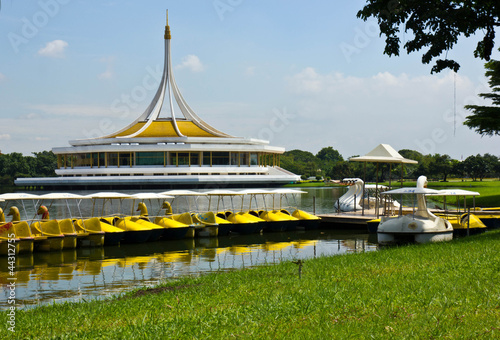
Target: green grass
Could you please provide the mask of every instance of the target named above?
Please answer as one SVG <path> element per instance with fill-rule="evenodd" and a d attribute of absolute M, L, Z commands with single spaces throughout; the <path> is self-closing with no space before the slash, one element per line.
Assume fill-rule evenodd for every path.
<path fill-rule="evenodd" d="M 438 190 L 458 188 L 466 190 L 475 191 L 480 193 L 480 195 L 475 197 L 475 201 L 476 207 L 500 207 L 500 181 L 494 180 L 472 181 L 451 180 L 447 182 L 429 182 L 427 187 Z M 471 207 L 473 203 L 473 199 L 470 195 L 467 199 L 467 206 Z M 416 186 L 415 182 L 404 182 L 404 186 Z M 448 197 L 447 202 L 454 204 L 456 200 L 454 198 Z M 434 201 L 442 202 L 444 200 L 440 197 L 432 197 Z M 400 184 L 392 182 L 393 187 L 399 187 Z M 459 197 L 462 202 L 464 197 Z M 388 183 L 384 183 L 386 186 Z"/>
<path fill-rule="evenodd" d="M 415 245 L 384 249 L 374 252 L 317 258 L 305 261 L 302 270 L 302 279 L 298 278 L 298 266 L 292 262 L 172 281 L 163 286 L 132 292 L 115 299 L 82 303 L 67 303 L 41 307 L 16 313 L 16 338 L 43 339 L 88 339 L 99 338 L 140 339 L 161 338 L 184 339 L 366 339 L 370 338 L 407 339 L 490 339 L 500 337 L 500 231 L 492 231 L 485 234 L 438 244 Z M 6 326 L 0 329 L 0 338 L 9 338 Z M 2 313 L 0 320 L 5 326 L 6 313 Z"/>

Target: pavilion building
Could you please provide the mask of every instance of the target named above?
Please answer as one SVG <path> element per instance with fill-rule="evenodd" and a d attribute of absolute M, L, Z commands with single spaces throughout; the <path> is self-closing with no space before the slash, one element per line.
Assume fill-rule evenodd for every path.
<path fill-rule="evenodd" d="M 118 131 L 101 137 L 69 141 L 70 147 L 58 147 L 51 149 L 57 156 L 56 178 L 20 178 L 15 180 L 15 185 L 29 187 L 85 187 L 89 188 L 106 186 L 111 187 L 166 187 L 182 185 L 191 187 L 252 186 L 271 186 L 280 185 L 301 180 L 299 176 L 280 168 L 280 156 L 286 150 L 281 147 L 270 146 L 268 141 L 258 139 L 234 137 L 218 130 L 201 119 L 186 102 L 181 94 L 174 77 L 170 49 L 171 35 L 167 17 L 165 29 L 165 52 L 163 74 L 159 87 L 153 99 L 142 115 L 129 125 Z M 170 113 L 170 117 L 159 117 L 165 102 Z M 176 117 L 174 110 L 174 101 L 182 117 Z"/>

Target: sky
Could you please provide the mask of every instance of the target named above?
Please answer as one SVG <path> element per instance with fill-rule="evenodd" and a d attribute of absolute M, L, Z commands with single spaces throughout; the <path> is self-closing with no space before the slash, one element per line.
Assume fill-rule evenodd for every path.
<path fill-rule="evenodd" d="M 364 22 L 355 15 L 366 4 L 364 0 L 341 1 L 266 0 L 114 1 L 44 0 L 35 1 L 1 0 L 0 24 L 0 152 L 5 153 L 19 152 L 26 155 L 69 145 L 68 141 L 106 135 L 122 128 L 136 119 L 146 108 L 156 92 L 163 63 L 166 9 L 172 34 L 172 62 L 177 83 L 185 99 L 200 117 L 216 128 L 234 136 L 269 140 L 271 145 L 317 153 L 323 147 L 333 146 L 345 158 L 366 154 L 382 142 L 398 150 L 409 149 L 426 154 L 446 154 L 458 161 L 472 155 L 489 153 L 500 157 L 500 137 L 483 137 L 462 124 L 469 112 L 462 108 L 468 104 L 485 104 L 476 94 L 490 92 L 484 73 L 484 61 L 473 57 L 473 51 L 481 36 L 463 37 L 448 55 L 462 65 L 457 75 L 447 70 L 431 75 L 431 64 L 421 64 L 422 52 L 390 57 L 383 54 L 384 43 L 374 19 Z M 400 34 L 403 43 L 411 35 Z M 500 59 L 496 46 L 493 58 Z"/>

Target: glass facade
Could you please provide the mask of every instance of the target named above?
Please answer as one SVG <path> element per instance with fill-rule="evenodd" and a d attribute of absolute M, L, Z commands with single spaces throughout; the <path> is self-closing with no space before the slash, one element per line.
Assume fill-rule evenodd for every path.
<path fill-rule="evenodd" d="M 279 166 L 279 155 L 268 153 L 230 152 L 200 152 L 195 152 L 108 152 L 85 153 L 77 154 L 58 155 L 58 168 L 89 167 L 95 168 L 108 167 L 156 166 L 230 166 Z"/>
<path fill-rule="evenodd" d="M 212 163 L 211 158 L 212 160 L 211 155 L 212 153 L 210 152 L 203 152 L 203 160 L 202 165 L 207 166 L 211 166 Z"/>
<path fill-rule="evenodd" d="M 227 165 L 231 164 L 228 162 L 230 161 L 229 156 L 229 152 L 211 152 L 212 154 L 212 165 Z"/>
<path fill-rule="evenodd" d="M 119 153 L 119 165 L 122 166 L 129 166 L 129 167 L 133 165 L 132 160 L 132 156 L 133 154 L 129 152 L 125 153 Z"/>
<path fill-rule="evenodd" d="M 178 156 L 178 166 L 189 166 L 189 153 L 180 153 L 179 151 L 177 158 Z"/>
<path fill-rule="evenodd" d="M 164 165 L 165 163 L 165 153 L 163 152 L 136 152 L 135 155 L 135 165 L 139 166 L 142 165 Z"/>
<path fill-rule="evenodd" d="M 107 166 L 118 166 L 118 153 L 107 153 Z"/>
<path fill-rule="evenodd" d="M 250 165 L 259 165 L 258 162 L 258 154 L 256 153 L 250 153 Z"/>
<path fill-rule="evenodd" d="M 199 166 L 200 164 L 200 153 L 198 152 L 191 152 L 190 155 L 190 165 L 193 166 Z"/>

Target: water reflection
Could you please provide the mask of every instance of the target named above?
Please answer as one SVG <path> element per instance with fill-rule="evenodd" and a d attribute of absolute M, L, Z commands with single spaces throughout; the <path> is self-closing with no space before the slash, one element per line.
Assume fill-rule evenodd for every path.
<path fill-rule="evenodd" d="M 188 239 L 177 241 L 165 241 L 141 244 L 98 248 L 85 248 L 47 253 L 36 253 L 28 255 L 17 255 L 15 263 L 16 291 L 16 301 L 18 309 L 47 303 L 106 297 L 138 287 L 157 284 L 161 281 L 189 275 L 195 276 L 210 272 L 224 271 L 289 260 L 305 259 L 320 256 L 362 251 L 372 251 L 377 249 L 376 243 L 369 239 L 369 235 L 363 233 L 357 234 L 328 230 L 304 231 L 198 239 Z M 9 290 L 6 285 L 10 283 L 10 274 L 6 263 L 1 260 L 0 275 L 1 298 L 0 309 L 6 309 Z"/>

